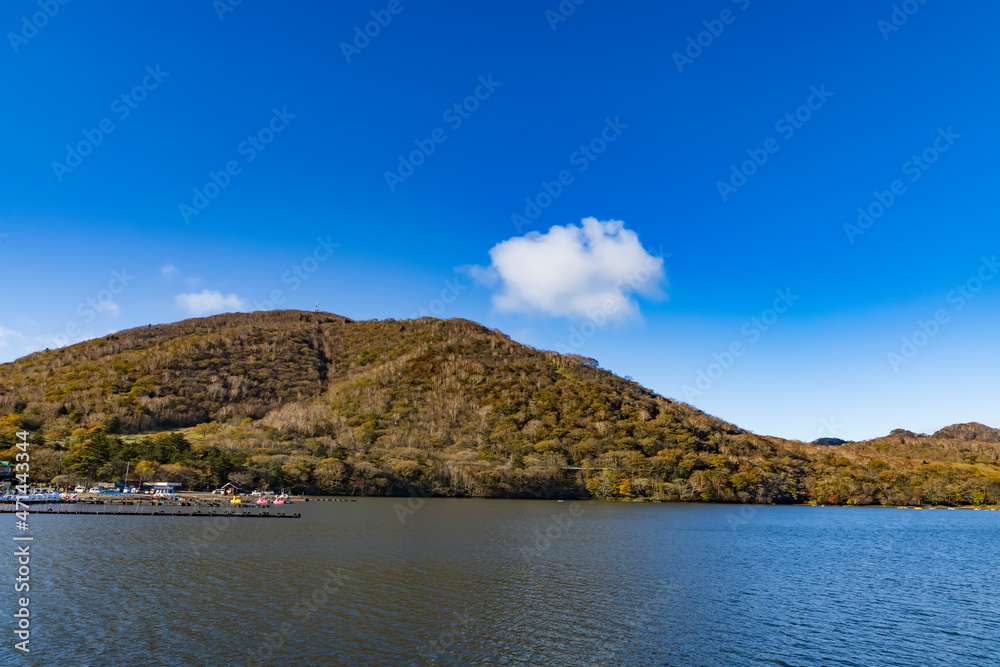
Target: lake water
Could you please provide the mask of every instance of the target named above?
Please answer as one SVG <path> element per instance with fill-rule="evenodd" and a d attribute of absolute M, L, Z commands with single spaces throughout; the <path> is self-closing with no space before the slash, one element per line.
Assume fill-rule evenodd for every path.
<path fill-rule="evenodd" d="M 10 629 L 0 649 L 1 664 L 58 665 L 390 665 L 987 665 L 1000 663 L 1000 620 L 997 579 L 1000 512 L 966 511 L 436 499 L 423 501 L 391 499 L 360 499 L 356 502 L 308 502 L 292 506 L 304 516 L 293 520 L 126 517 L 32 516 L 31 656 L 15 652 Z M 14 612 L 13 556 L 4 557 L 5 605 Z M 15 518 L 5 515 L 10 545 Z"/>

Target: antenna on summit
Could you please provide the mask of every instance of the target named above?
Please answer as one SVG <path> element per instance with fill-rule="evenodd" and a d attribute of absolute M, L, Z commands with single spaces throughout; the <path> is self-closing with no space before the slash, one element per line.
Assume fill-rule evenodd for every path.
<path fill-rule="evenodd" d="M 318 313 L 319 311 L 319 301 L 317 301 L 316 304 L 315 312 Z"/>

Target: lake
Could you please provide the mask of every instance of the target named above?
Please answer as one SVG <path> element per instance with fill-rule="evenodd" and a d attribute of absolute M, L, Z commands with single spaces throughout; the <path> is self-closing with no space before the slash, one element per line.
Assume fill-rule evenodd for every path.
<path fill-rule="evenodd" d="M 303 518 L 294 520 L 32 515 L 31 655 L 15 652 L 10 629 L 2 648 L 2 664 L 147 665 L 705 665 L 994 665 L 1000 655 L 1000 612 L 996 590 L 1000 512 L 970 511 L 489 500 L 360 498 L 357 502 L 295 503 Z M 12 556 L 4 564 L 8 610 L 15 610 Z M 16 519 L 6 515 L 9 545 Z"/>

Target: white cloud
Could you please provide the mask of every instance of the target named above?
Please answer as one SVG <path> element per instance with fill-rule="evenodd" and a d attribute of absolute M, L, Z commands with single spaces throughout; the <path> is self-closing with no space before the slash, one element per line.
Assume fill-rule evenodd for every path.
<path fill-rule="evenodd" d="M 204 289 L 200 293 L 182 294 L 175 296 L 176 303 L 192 315 L 203 315 L 209 313 L 214 313 L 240 311 L 246 307 L 246 302 L 233 293 L 224 296 L 220 292 Z"/>
<path fill-rule="evenodd" d="M 100 312 L 106 312 L 113 315 L 116 315 L 120 313 L 120 306 L 115 302 L 110 300 L 108 301 L 98 301 L 95 306 L 95 309 Z"/>
<path fill-rule="evenodd" d="M 500 288 L 493 296 L 493 304 L 499 311 L 518 312 L 540 312 L 548 315 L 594 317 L 598 312 L 608 320 L 625 320 L 639 313 L 636 294 L 649 298 L 664 297 L 661 287 L 666 281 L 662 257 L 654 256 L 644 249 L 635 232 L 625 229 L 622 221 L 599 221 L 594 218 L 585 218 L 580 225 L 552 226 L 546 234 L 535 232 L 498 243 L 490 252 L 490 267 L 464 267 L 464 271 L 482 285 Z"/>
<path fill-rule="evenodd" d="M 161 272 L 164 277 L 170 278 L 177 274 L 179 271 L 176 266 L 168 263 L 161 267 Z"/>
<path fill-rule="evenodd" d="M 22 333 L 12 330 L 0 326 L 0 347 L 7 347 L 10 340 L 14 338 L 21 339 L 25 338 Z"/>

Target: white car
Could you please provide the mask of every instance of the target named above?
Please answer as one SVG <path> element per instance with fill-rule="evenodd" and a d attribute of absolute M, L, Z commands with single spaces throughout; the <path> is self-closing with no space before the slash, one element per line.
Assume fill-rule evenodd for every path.
<path fill-rule="evenodd" d="M 77 494 L 86 492 L 86 488 L 81 485 L 79 485 L 74 488 L 74 493 L 78 493 Z"/>
<path fill-rule="evenodd" d="M 85 492 L 95 494 L 101 493 L 101 489 L 98 487 L 92 487 Z"/>

